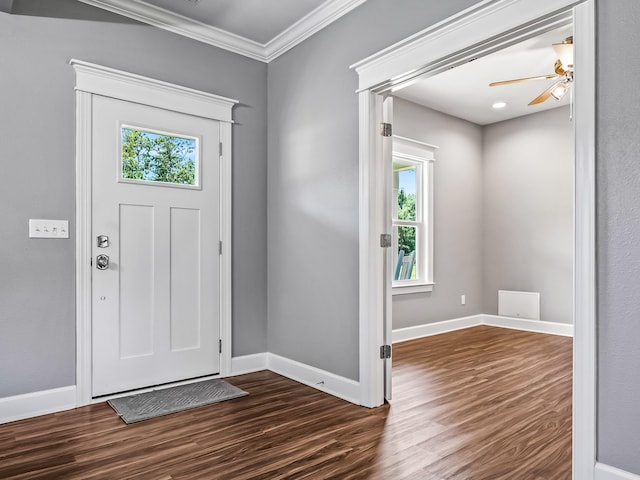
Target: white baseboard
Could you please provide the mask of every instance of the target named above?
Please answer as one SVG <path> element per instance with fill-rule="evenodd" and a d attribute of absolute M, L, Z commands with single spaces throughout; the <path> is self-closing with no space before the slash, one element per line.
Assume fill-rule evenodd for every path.
<path fill-rule="evenodd" d="M 572 337 L 574 329 L 573 324 L 567 324 L 518 318 L 492 315 L 482 315 L 483 324 L 497 327 L 528 331 L 538 333 L 542 333 L 555 335 Z"/>
<path fill-rule="evenodd" d="M 0 398 L 0 424 L 23 419 L 61 411 L 71 409 L 76 407 L 76 385 L 59 388 L 2 398 Z"/>
<path fill-rule="evenodd" d="M 573 336 L 573 325 L 542 321 L 492 315 L 479 314 L 479 315 L 470 316 L 427 324 L 393 330 L 392 335 L 392 339 L 393 343 L 397 343 L 424 337 L 445 333 L 476 326 L 485 325 L 526 331 L 564 336 Z"/>
<path fill-rule="evenodd" d="M 415 339 L 454 331 L 480 325 L 482 324 L 482 314 L 472 316 L 437 322 L 399 329 L 392 330 L 392 342 L 397 343 Z"/>
<path fill-rule="evenodd" d="M 259 353 L 236 357 L 232 357 L 231 364 L 231 376 L 240 375 L 259 371 L 267 369 L 267 353 Z"/>
<path fill-rule="evenodd" d="M 255 372 L 267 369 L 291 379 L 356 404 L 360 405 L 360 383 L 277 355 L 267 352 L 231 358 L 231 376 Z M 76 386 L 71 386 L 9 397 L 0 398 L 0 424 L 76 408 Z"/>
<path fill-rule="evenodd" d="M 231 376 L 239 375 L 267 369 L 304 384 L 338 397 L 355 404 L 360 404 L 360 383 L 311 366 L 270 353 L 267 352 L 231 358 Z M 394 330 L 392 343 L 396 343 L 480 325 L 485 325 L 558 335 L 573 336 L 573 325 L 490 315 L 476 315 L 445 321 Z M 0 423 L 8 422 L 71 409 L 76 407 L 76 385 L 61 388 L 4 398 L 0 398 Z M 611 477 L 611 480 L 618 478 L 640 480 L 640 477 L 626 477 Z M 609 480 L 609 477 L 602 477 L 602 480 Z"/>
<path fill-rule="evenodd" d="M 273 372 L 317 389 L 358 405 L 360 404 L 360 383 L 311 366 L 270 353 L 267 353 L 267 368 Z"/>
<path fill-rule="evenodd" d="M 595 480 L 640 480 L 640 475 L 633 474 L 614 467 L 609 466 L 601 463 L 596 463 L 595 470 Z"/>

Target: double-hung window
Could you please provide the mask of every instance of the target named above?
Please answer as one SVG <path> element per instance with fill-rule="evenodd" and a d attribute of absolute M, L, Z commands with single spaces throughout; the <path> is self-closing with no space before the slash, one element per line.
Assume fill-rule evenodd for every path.
<path fill-rule="evenodd" d="M 414 293 L 432 291 L 434 282 L 433 277 L 433 166 L 435 158 L 434 153 L 437 147 L 421 142 L 398 136 L 393 136 L 392 177 L 393 192 L 392 196 L 393 260 L 393 294 Z"/>

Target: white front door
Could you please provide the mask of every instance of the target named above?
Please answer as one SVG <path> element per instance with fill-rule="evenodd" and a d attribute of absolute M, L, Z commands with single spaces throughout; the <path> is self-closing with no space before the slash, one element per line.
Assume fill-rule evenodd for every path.
<path fill-rule="evenodd" d="M 92 303 L 92 397 L 211 374 L 219 373 L 220 305 L 220 187 L 219 122 L 149 106 L 94 95 L 92 126 L 92 231 L 93 238 Z"/>

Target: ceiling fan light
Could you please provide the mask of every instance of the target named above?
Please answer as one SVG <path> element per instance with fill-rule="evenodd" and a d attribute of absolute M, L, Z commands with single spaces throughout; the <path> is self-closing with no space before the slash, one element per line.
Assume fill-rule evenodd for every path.
<path fill-rule="evenodd" d="M 557 57 L 561 61 L 562 65 L 565 69 L 572 68 L 574 63 L 573 52 L 573 48 L 572 37 L 569 44 L 569 38 L 562 43 L 557 44 L 553 44 L 553 48 Z"/>
<path fill-rule="evenodd" d="M 569 89 L 569 86 L 567 82 L 562 82 L 557 84 L 550 93 L 551 96 L 557 100 L 558 100 L 562 99 Z"/>
<path fill-rule="evenodd" d="M 507 105 L 507 103 L 503 101 L 499 101 L 492 104 L 492 108 L 497 110 L 505 108 Z"/>

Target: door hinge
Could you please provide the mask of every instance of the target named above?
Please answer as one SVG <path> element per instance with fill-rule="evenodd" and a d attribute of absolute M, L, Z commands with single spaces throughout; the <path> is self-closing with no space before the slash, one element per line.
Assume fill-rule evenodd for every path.
<path fill-rule="evenodd" d="M 383 137 L 391 137 L 392 135 L 392 124 L 390 123 L 381 123 L 380 126 L 380 132 Z"/>
<path fill-rule="evenodd" d="M 219 339 L 219 352 L 221 355 L 222 351 L 222 341 L 223 340 Z"/>
<path fill-rule="evenodd" d="M 391 234 L 380 234 L 380 247 L 384 248 L 388 248 L 392 246 L 392 238 Z"/>
<path fill-rule="evenodd" d="M 219 255 L 222 255 L 222 241 L 219 241 Z"/>
<path fill-rule="evenodd" d="M 383 345 L 381 346 L 380 347 L 380 358 L 383 359 L 390 359 L 391 357 L 391 345 Z"/>
<path fill-rule="evenodd" d="M 219 144 L 219 156 L 222 157 L 223 153 L 223 144 L 221 141 Z"/>

